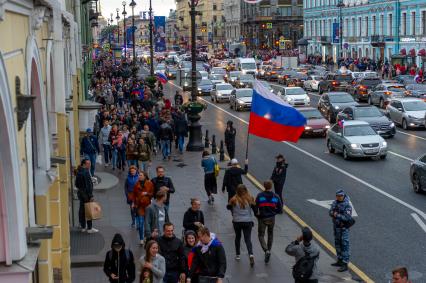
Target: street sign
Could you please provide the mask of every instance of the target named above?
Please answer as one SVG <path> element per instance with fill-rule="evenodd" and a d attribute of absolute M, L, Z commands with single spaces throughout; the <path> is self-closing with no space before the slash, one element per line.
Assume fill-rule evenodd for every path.
<path fill-rule="evenodd" d="M 280 38 L 279 43 L 279 49 L 282 50 L 286 49 L 285 43 L 286 41 L 285 40 Z"/>
<path fill-rule="evenodd" d="M 319 201 L 315 199 L 308 199 L 307 201 L 317 205 L 323 207 L 327 209 L 330 209 L 331 205 L 332 204 L 334 200 L 329 200 Z M 358 215 L 351 201 L 349 201 L 349 202 L 352 207 L 352 217 L 357 217 Z"/>
<path fill-rule="evenodd" d="M 272 23 L 266 23 L 267 27 L 267 29 L 272 29 Z"/>

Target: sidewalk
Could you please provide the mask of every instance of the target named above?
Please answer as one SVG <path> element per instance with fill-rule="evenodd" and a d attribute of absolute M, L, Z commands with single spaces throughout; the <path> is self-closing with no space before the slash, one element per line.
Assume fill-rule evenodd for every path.
<path fill-rule="evenodd" d="M 228 265 L 226 274 L 227 282 L 292 282 L 291 269 L 294 264 L 294 258 L 287 256 L 284 251 L 286 245 L 295 239 L 300 233 L 300 227 L 285 214 L 277 215 L 271 261 L 267 266 L 263 261 L 264 256 L 257 239 L 257 222 L 253 230 L 252 237 L 255 259 L 255 268 L 250 268 L 244 243 L 242 243 L 242 257 L 240 262 L 234 261 L 234 234 L 230 212 L 226 209 L 227 195 L 220 192 L 216 197 L 214 206 L 208 206 L 203 184 L 203 172 L 200 166 L 201 153 L 185 152 L 180 161 L 160 161 L 161 157 L 157 156 L 151 169 L 151 174 L 155 171 L 155 167 L 160 164 L 165 165 L 167 175 L 171 177 L 177 192 L 171 196 L 170 213 L 171 220 L 175 225 L 175 234 L 180 237 L 184 212 L 190 207 L 190 197 L 198 197 L 202 202 L 202 209 L 205 215 L 206 226 L 219 237 L 225 247 Z M 94 195 L 96 200 L 103 206 L 103 219 L 94 222 L 94 226 L 101 231 L 96 234 L 84 234 L 75 229 L 71 230 L 71 254 L 73 282 L 84 283 L 106 282 L 102 267 L 106 252 L 110 249 L 110 245 L 113 235 L 118 232 L 122 234 L 126 242 L 126 247 L 131 249 L 138 260 L 144 250 L 139 245 L 137 231 L 130 227 L 131 220 L 123 192 L 124 180 L 127 175 L 127 171 L 116 171 L 112 174 L 110 169 L 97 164 L 97 172 L 104 176 L 99 186 L 107 188 L 100 190 L 96 189 Z M 321 249 L 319 265 L 321 276 L 320 282 L 353 282 L 349 273 L 341 274 L 330 266 L 334 259 Z M 110 188 L 102 183 L 109 179 L 113 180 L 113 174 L 119 178 L 119 183 Z M 244 182 L 252 194 L 256 195 L 259 191 L 248 179 L 244 178 Z M 218 181 L 219 192 L 221 187 L 223 175 L 222 169 Z M 226 162 L 222 162 L 221 169 L 226 168 Z M 78 200 L 74 204 L 78 209 Z M 76 226 L 78 221 L 76 216 Z"/>

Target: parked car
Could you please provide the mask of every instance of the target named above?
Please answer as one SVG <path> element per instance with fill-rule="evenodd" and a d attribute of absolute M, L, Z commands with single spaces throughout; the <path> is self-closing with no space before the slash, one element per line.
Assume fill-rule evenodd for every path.
<path fill-rule="evenodd" d="M 386 108 L 386 105 L 390 102 L 392 98 L 404 96 L 406 94 L 406 89 L 404 85 L 396 83 L 381 83 L 376 86 L 373 91 L 370 92 L 368 96 L 368 103 L 372 105 L 379 105 L 380 108 Z"/>
<path fill-rule="evenodd" d="M 329 152 L 332 153 L 339 151 L 343 153 L 343 158 L 347 160 L 354 157 L 378 157 L 381 159 L 385 159 L 387 155 L 387 142 L 379 135 L 378 135 L 368 123 L 363 121 L 344 121 L 346 122 L 336 124 L 327 131 L 327 147 Z"/>
<path fill-rule="evenodd" d="M 378 134 L 384 137 L 391 138 L 396 134 L 395 124 L 377 108 L 375 106 L 367 105 L 354 105 L 345 108 L 337 114 L 337 120 L 340 121 L 355 120 L 364 121 L 368 123 Z"/>
<path fill-rule="evenodd" d="M 368 96 L 369 92 L 373 89 L 379 84 L 382 82 L 379 78 L 369 77 L 363 77 L 353 81 L 352 83 L 353 84 L 348 86 L 348 92 L 351 93 L 356 101 L 368 101 Z"/>
<path fill-rule="evenodd" d="M 245 110 L 249 110 L 251 107 L 252 98 L 253 94 L 253 89 L 247 88 L 241 88 L 239 89 L 235 89 L 231 92 L 230 101 L 230 107 L 231 109 L 235 109 L 236 111 Z"/>
<path fill-rule="evenodd" d="M 317 106 L 319 111 L 325 116 L 330 123 L 334 122 L 336 119 L 338 111 L 339 112 L 344 108 L 349 107 L 347 106 L 357 105 L 358 103 L 354 101 L 353 97 L 349 93 L 343 92 L 331 92 L 327 93 L 324 93 L 320 98 Z"/>
<path fill-rule="evenodd" d="M 211 74 L 208 76 L 209 80 L 211 80 L 213 84 L 224 83 L 225 83 L 224 79 L 222 74 Z"/>
<path fill-rule="evenodd" d="M 198 94 L 201 95 L 206 95 L 210 96 L 212 91 L 213 91 L 214 85 L 211 81 L 212 80 L 206 79 L 201 79 L 198 83 Z"/>
<path fill-rule="evenodd" d="M 245 88 L 252 87 L 255 79 L 254 80 L 254 76 L 250 74 L 240 74 L 237 79 L 235 83 L 237 88 Z"/>
<path fill-rule="evenodd" d="M 170 79 L 175 79 L 177 74 L 177 68 L 173 66 L 168 66 L 165 73 L 169 80 Z"/>
<path fill-rule="evenodd" d="M 307 136 L 325 136 L 327 131 L 330 127 L 330 126 L 329 122 L 325 119 L 317 109 L 310 107 L 301 107 L 303 108 L 298 108 L 298 111 L 305 117 L 307 122 L 305 126 L 305 129 L 302 135 L 306 137 Z"/>
<path fill-rule="evenodd" d="M 414 192 L 419 193 L 426 192 L 426 154 L 424 154 L 412 162 L 410 168 L 410 179 L 413 186 Z"/>
<path fill-rule="evenodd" d="M 320 82 L 322 78 L 321 76 L 311 75 L 313 76 L 308 76 L 308 77 L 304 82 L 303 87 L 307 90 L 314 91 L 318 91 L 319 82 Z"/>
<path fill-rule="evenodd" d="M 305 90 L 304 90 L 300 87 L 283 87 L 283 92 L 279 92 L 278 94 L 284 101 L 293 106 L 309 106 L 310 103 L 310 99 Z"/>
<path fill-rule="evenodd" d="M 231 84 L 227 83 L 220 83 L 215 85 L 214 89 L 211 93 L 211 100 L 217 103 L 225 101 L 229 101 L 231 93 L 234 89 L 234 88 Z"/>
<path fill-rule="evenodd" d="M 264 79 L 268 81 L 276 81 L 278 80 L 278 76 L 283 70 L 283 68 L 279 67 L 273 67 L 271 66 L 266 70 L 264 75 Z"/>
<path fill-rule="evenodd" d="M 350 74 L 346 74 L 328 73 L 324 78 L 319 84 L 318 90 L 320 94 L 321 94 L 326 91 L 330 92 L 333 91 L 347 91 L 348 86 L 349 86 L 352 81 L 353 80 L 351 75 Z"/>
<path fill-rule="evenodd" d="M 402 126 L 402 128 L 406 130 L 410 128 L 414 128 L 425 127 L 426 104 L 423 100 L 415 98 L 396 98 L 391 100 L 390 104 L 387 107 L 388 114 L 391 120 L 397 124 Z"/>

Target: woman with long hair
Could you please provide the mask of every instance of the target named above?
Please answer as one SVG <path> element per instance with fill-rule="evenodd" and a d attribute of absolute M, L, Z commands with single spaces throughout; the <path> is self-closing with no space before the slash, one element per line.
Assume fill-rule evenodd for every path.
<path fill-rule="evenodd" d="M 240 250 L 241 234 L 244 233 L 244 240 L 249 254 L 250 266 L 254 266 L 254 258 L 252 245 L 251 238 L 251 231 L 254 225 L 254 214 L 255 200 L 253 196 L 251 196 L 248 190 L 245 185 L 241 184 L 237 186 L 236 195 L 231 198 L 228 205 L 227 204 L 227 209 L 231 210 L 232 214 L 234 231 L 235 231 L 235 238 L 236 260 L 239 261 L 240 259 Z"/>
<path fill-rule="evenodd" d="M 140 283 L 148 281 L 146 276 L 152 274 L 152 280 L 149 282 L 156 283 L 163 283 L 163 278 L 165 274 L 166 269 L 165 258 L 159 254 L 159 246 L 157 242 L 151 239 L 146 245 L 145 252 L 145 256 L 140 257 L 141 267 L 142 271 L 140 277 Z"/>
<path fill-rule="evenodd" d="M 139 234 L 140 244 L 143 245 L 144 241 L 144 231 L 145 209 L 151 204 L 151 200 L 154 194 L 154 188 L 153 184 L 149 179 L 147 173 L 143 171 L 139 171 L 138 181 L 133 188 L 133 202 L 132 207 L 135 209 L 137 229 L 139 230 Z"/>

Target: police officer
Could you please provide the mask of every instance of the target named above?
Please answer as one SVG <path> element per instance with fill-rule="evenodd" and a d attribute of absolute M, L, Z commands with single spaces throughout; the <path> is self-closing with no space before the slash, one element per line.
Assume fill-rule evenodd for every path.
<path fill-rule="evenodd" d="M 285 160 L 284 156 L 280 153 L 276 158 L 276 164 L 274 168 L 270 179 L 273 181 L 275 193 L 280 197 L 281 203 L 285 203 L 283 201 L 282 193 L 286 178 L 286 174 L 288 165 Z"/>
<path fill-rule="evenodd" d="M 349 232 L 349 228 L 352 222 L 352 208 L 349 197 L 343 190 L 338 190 L 336 193 L 336 200 L 334 200 L 330 208 L 329 213 L 330 217 L 332 217 L 334 233 L 335 243 L 335 247 L 337 255 L 337 261 L 331 265 L 333 266 L 339 267 L 338 272 L 343 272 L 348 270 L 348 266 L 350 254 Z"/>

